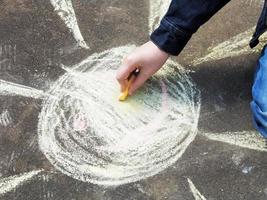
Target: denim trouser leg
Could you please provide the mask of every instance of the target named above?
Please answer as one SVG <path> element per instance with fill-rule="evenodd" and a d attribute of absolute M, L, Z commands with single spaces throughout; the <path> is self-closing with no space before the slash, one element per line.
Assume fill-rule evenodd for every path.
<path fill-rule="evenodd" d="M 260 57 L 257 68 L 255 73 L 253 86 L 252 89 L 252 98 L 251 107 L 253 115 L 253 119 L 254 125 L 259 132 L 266 138 L 267 138 L 267 47 L 265 46 Z"/>

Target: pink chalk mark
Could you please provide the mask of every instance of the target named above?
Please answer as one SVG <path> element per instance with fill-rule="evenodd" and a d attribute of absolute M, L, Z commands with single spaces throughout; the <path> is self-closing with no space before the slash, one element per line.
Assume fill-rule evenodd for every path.
<path fill-rule="evenodd" d="M 79 113 L 75 115 L 73 121 L 73 127 L 75 131 L 83 131 L 87 129 L 88 125 L 87 120 L 84 114 L 83 113 Z"/>

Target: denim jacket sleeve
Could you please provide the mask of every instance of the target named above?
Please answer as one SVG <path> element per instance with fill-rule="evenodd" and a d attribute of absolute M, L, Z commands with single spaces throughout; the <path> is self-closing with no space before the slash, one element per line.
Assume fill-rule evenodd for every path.
<path fill-rule="evenodd" d="M 150 36 L 151 41 L 164 51 L 172 55 L 178 55 L 183 49 L 192 36 L 192 34 L 196 32 L 200 26 L 210 19 L 214 14 L 231 0 L 172 0 L 169 8 L 166 14 L 161 21 L 160 25 Z"/>

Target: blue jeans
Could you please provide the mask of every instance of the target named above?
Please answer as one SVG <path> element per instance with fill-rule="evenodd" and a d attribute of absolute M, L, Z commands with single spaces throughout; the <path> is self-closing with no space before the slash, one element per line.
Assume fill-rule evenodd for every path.
<path fill-rule="evenodd" d="M 267 47 L 265 46 L 263 50 L 257 66 L 254 78 L 254 81 L 252 89 L 252 95 L 253 99 L 251 103 L 251 107 L 253 115 L 253 119 L 254 125 L 259 132 L 266 138 L 267 138 Z"/>

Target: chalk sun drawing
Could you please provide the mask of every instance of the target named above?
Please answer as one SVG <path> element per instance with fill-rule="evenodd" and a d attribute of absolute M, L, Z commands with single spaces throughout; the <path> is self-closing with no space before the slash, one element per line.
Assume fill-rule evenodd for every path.
<path fill-rule="evenodd" d="M 200 192 L 196 187 L 192 181 L 190 181 L 192 180 L 188 178 L 187 180 L 191 191 L 195 199 L 196 200 L 207 200 Z"/>
<path fill-rule="evenodd" d="M 0 115 L 0 126 L 4 126 L 5 127 L 11 124 L 12 123 L 12 119 L 8 110 L 4 110 Z"/>
<path fill-rule="evenodd" d="M 210 133 L 202 132 L 199 134 L 203 135 L 211 140 L 219 141 L 221 142 L 230 144 L 238 146 L 249 149 L 260 151 L 267 152 L 266 140 L 262 137 L 261 137 L 257 131 L 241 131 L 239 132 L 232 132 L 214 133 Z"/>
<path fill-rule="evenodd" d="M 15 189 L 19 186 L 30 180 L 35 176 L 42 172 L 44 170 L 37 170 L 33 171 L 17 175 L 5 178 L 0 179 L 0 196 Z"/>
<path fill-rule="evenodd" d="M 60 171 L 70 176 L 83 181 L 105 185 L 117 185 L 136 181 L 154 175 L 174 163 L 183 153 L 196 136 L 200 102 L 199 92 L 185 71 L 177 64 L 171 61 L 167 63 L 166 70 L 162 70 L 155 76 L 134 96 L 124 103 L 119 102 L 117 98 L 119 89 L 115 79 L 116 70 L 124 56 L 134 48 L 126 46 L 112 49 L 98 54 L 94 54 L 75 66 L 57 81 L 48 93 L 50 97 L 45 98 L 42 111 L 40 115 L 38 132 L 40 148 L 52 164 Z M 74 125 L 79 113 L 86 117 L 81 130 Z"/>
<path fill-rule="evenodd" d="M 89 48 L 84 39 L 80 31 L 75 14 L 75 12 L 73 8 L 72 1 L 70 0 L 50 0 L 51 3 L 54 8 L 55 12 L 58 14 L 72 34 L 77 43 L 78 46 L 82 48 L 89 49 Z"/>
<path fill-rule="evenodd" d="M 143 90 L 139 91 L 137 95 L 125 103 L 118 102 L 117 97 L 119 89 L 115 79 L 115 72 L 123 57 L 132 50 L 134 46 L 126 46 L 112 49 L 99 54 L 94 54 L 75 66 L 70 68 L 64 67 L 67 73 L 58 80 L 48 92 L 1 80 L 0 95 L 17 95 L 34 98 L 44 99 L 42 111 L 40 115 L 38 128 L 40 148 L 55 167 L 65 174 L 80 180 L 99 184 L 110 185 L 122 184 L 139 180 L 158 173 L 176 161 L 183 153 L 196 136 L 200 104 L 200 94 L 186 72 L 179 64 L 168 60 L 168 70 L 163 70 L 151 79 Z M 50 1 L 69 28 L 73 28 L 76 23 L 71 1 L 54 1 Z M 63 17 L 64 11 L 67 15 Z"/>
<path fill-rule="evenodd" d="M 17 84 L 15 83 L 2 80 L 0 80 L 0 93 L 1 95 L 16 96 L 18 95 L 26 97 L 39 98 L 43 98 L 46 94 L 41 90 L 35 89 L 31 87 L 23 86 L 25 85 Z"/>
<path fill-rule="evenodd" d="M 263 46 L 261 45 L 265 42 L 259 44 L 257 48 L 255 48 L 251 49 L 248 44 L 252 36 L 255 29 L 255 27 L 253 27 L 244 32 L 237 35 L 233 37 L 228 40 L 223 42 L 212 48 L 208 49 L 209 53 L 203 57 L 193 60 L 192 65 L 197 65 L 206 62 L 214 61 L 230 57 L 232 57 L 249 54 L 253 52 L 257 52 L 261 50 Z M 260 39 L 263 41 L 267 41 L 267 34 L 263 34 Z"/>
<path fill-rule="evenodd" d="M 117 101 L 117 94 L 118 88 L 114 81 L 115 72 L 120 63 L 119 60 L 134 47 L 128 46 L 114 48 L 101 53 L 92 55 L 74 67 L 64 67 L 66 74 L 61 77 L 48 92 L 1 80 L 0 95 L 20 95 L 26 97 L 36 98 L 44 100 L 38 124 L 39 146 L 52 164 L 60 171 L 74 178 L 84 181 L 106 185 L 116 185 L 136 181 L 153 175 L 163 170 L 179 159 L 196 135 L 200 104 L 200 96 L 199 92 L 185 70 L 178 64 L 172 61 L 168 61 L 167 66 L 148 81 L 145 87 L 123 104 Z M 73 8 L 70 0 L 50 0 L 53 6 L 66 25 L 70 29 L 79 45 L 85 48 L 88 48 L 80 32 Z M 150 9 L 149 26 L 150 32 L 157 26 L 171 1 L 156 0 L 158 1 L 150 1 Z M 232 38 L 219 48 L 231 50 L 226 57 L 244 54 L 248 53 L 242 49 L 244 42 L 240 36 L 248 36 L 247 32 Z M 219 50 L 215 48 L 209 55 L 196 61 L 195 64 L 217 59 L 224 58 Z M 191 190 L 197 192 L 195 197 L 205 198 L 197 191 L 192 181 L 188 180 Z M 250 143 L 246 145 L 234 143 L 236 145 L 259 150 L 263 147 L 255 147 Z M 233 140 L 226 135 L 228 143 L 233 144 Z M 235 42 L 241 47 L 227 46 Z M 214 140 L 223 141 L 216 136 Z M 213 139 L 208 132 L 209 139 Z M 216 52 L 219 56 L 215 57 Z"/>
<path fill-rule="evenodd" d="M 150 0 L 149 20 L 149 32 L 151 33 L 160 23 L 160 21 L 168 9 L 169 6 L 171 2 L 171 0 L 155 0 L 157 1 Z"/>

